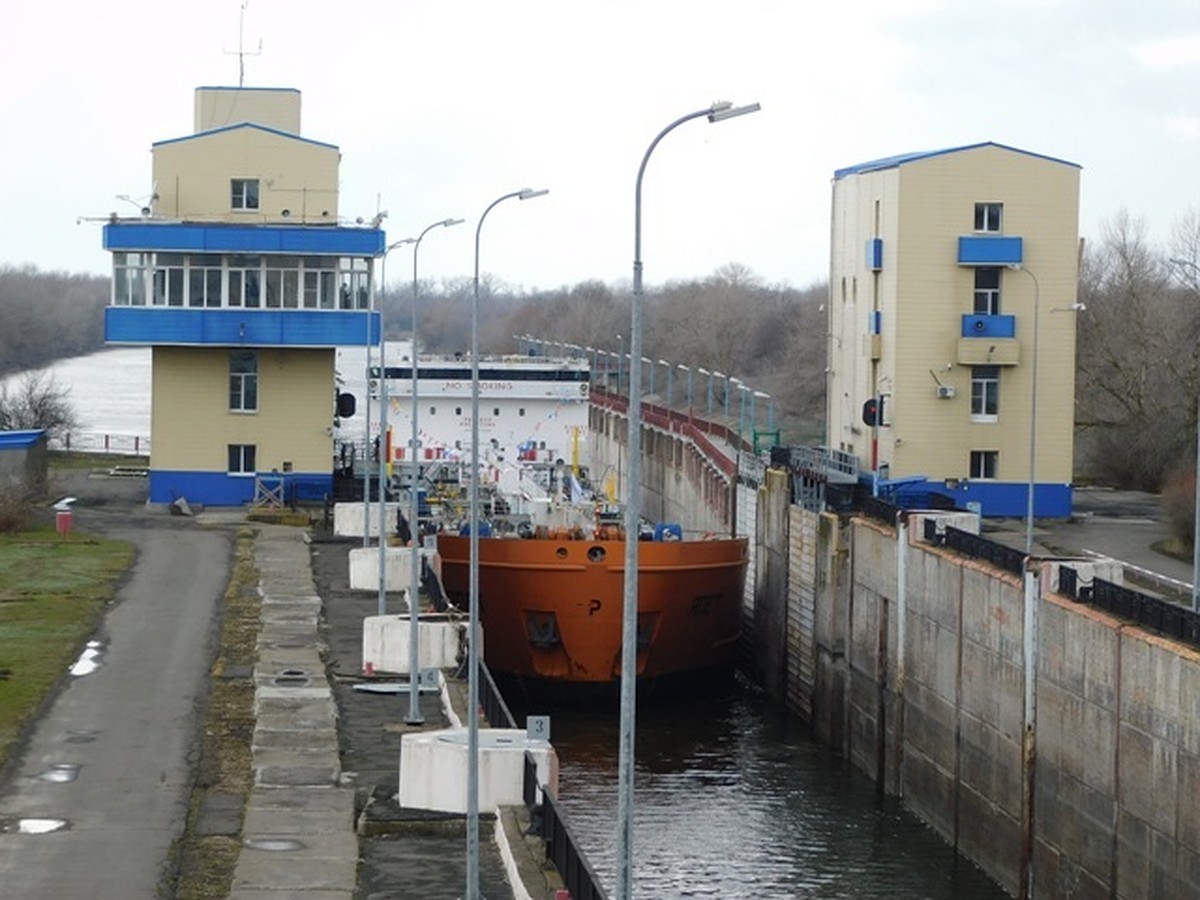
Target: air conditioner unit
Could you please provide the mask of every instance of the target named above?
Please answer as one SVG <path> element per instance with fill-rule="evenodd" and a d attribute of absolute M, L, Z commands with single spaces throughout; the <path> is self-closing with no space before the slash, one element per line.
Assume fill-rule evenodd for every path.
<path fill-rule="evenodd" d="M 955 387 L 950 385 L 937 385 L 936 390 L 936 396 L 940 399 L 950 399 L 955 397 L 956 393 Z"/>

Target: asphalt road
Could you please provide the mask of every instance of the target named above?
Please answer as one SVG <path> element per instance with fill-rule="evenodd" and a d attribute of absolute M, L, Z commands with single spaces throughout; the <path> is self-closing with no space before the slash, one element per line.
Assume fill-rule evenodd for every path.
<path fill-rule="evenodd" d="M 206 528 L 194 520 L 145 511 L 137 499 L 145 484 L 92 484 L 85 476 L 63 486 L 78 498 L 76 528 L 132 542 L 138 548 L 135 563 L 97 633 L 98 666 L 89 674 L 69 675 L 9 768 L 0 792 L 0 896 L 18 898 L 153 898 L 167 869 L 171 843 L 182 832 L 199 746 L 199 715 L 207 690 L 207 672 L 215 651 L 218 602 L 228 581 L 233 532 L 225 528 Z M 60 830 L 34 835 L 16 830 L 21 819 L 58 819 L 67 823 Z"/>

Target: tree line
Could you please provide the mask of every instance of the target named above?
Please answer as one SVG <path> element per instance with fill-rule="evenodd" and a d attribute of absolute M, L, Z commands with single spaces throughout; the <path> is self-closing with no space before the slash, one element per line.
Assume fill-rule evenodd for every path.
<path fill-rule="evenodd" d="M 1114 486 L 1156 492 L 1190 477 L 1196 458 L 1197 399 L 1200 388 L 1200 213 L 1190 213 L 1175 224 L 1166 248 L 1151 244 L 1145 223 L 1121 211 L 1082 252 L 1078 298 L 1087 308 L 1078 315 L 1076 413 L 1076 476 Z M 800 288 L 763 282 L 744 266 L 727 263 L 707 277 L 673 282 L 647 289 L 643 311 L 643 354 L 651 359 L 724 373 L 772 396 L 783 444 L 819 443 L 823 430 L 826 353 L 825 284 Z M 90 352 L 103 347 L 103 310 L 109 295 L 109 278 L 40 271 L 28 266 L 0 268 L 0 374 L 41 366 L 58 359 Z M 485 276 L 480 292 L 480 344 L 484 353 L 515 352 L 516 334 L 628 353 L 631 286 L 593 280 L 549 290 L 517 291 Z M 422 351 L 451 353 L 469 350 L 473 280 L 462 278 L 419 285 L 419 329 Z M 382 304 L 388 338 L 406 338 L 411 330 L 412 287 L 385 293 Z"/>
<path fill-rule="evenodd" d="M 105 277 L 41 271 L 30 265 L 20 267 L 0 266 L 0 375 L 43 366 L 56 360 L 88 353 L 103 348 L 103 311 L 110 298 L 110 279 Z"/>

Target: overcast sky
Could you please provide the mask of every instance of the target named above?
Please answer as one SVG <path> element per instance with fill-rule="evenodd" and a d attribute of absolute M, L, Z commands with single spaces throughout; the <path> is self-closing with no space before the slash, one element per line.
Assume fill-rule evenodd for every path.
<path fill-rule="evenodd" d="M 898 153 L 994 141 L 1079 163 L 1082 168 L 1081 234 L 1091 240 L 1121 208 L 1147 221 L 1152 239 L 1165 245 L 1173 222 L 1200 205 L 1200 9 L 1194 0 L 992 0 L 845 0 L 841 2 L 664 0 L 248 0 L 244 13 L 245 85 L 301 89 L 303 136 L 338 145 L 342 153 L 340 215 L 350 220 L 386 209 L 388 241 L 414 235 L 431 222 L 453 215 L 468 223 L 428 235 L 420 250 L 422 279 L 470 277 L 477 219 L 493 198 L 521 187 L 548 188 L 547 197 L 501 205 L 489 215 L 482 235 L 482 271 L 515 288 L 553 288 L 590 279 L 628 283 L 633 255 L 634 184 L 643 153 L 657 132 L 679 116 L 721 100 L 762 103 L 762 112 L 716 125 L 695 121 L 676 129 L 654 152 L 643 187 L 643 250 L 646 285 L 706 276 L 725 263 L 742 263 L 763 281 L 803 287 L 828 277 L 830 179 L 835 168 Z M 0 263 L 104 275 L 110 267 L 97 223 L 77 219 L 129 213 L 151 193 L 150 144 L 191 133 L 194 87 L 238 84 L 239 0 L 110 0 L 104 3 L 22 3 L 6 7 L 0 38 Z M 389 281 L 411 278 L 411 252 L 403 247 L 389 257 Z"/>

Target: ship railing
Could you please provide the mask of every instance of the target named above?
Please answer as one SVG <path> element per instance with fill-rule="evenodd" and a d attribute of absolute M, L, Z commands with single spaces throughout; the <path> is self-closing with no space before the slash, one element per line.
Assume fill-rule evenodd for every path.
<path fill-rule="evenodd" d="M 555 866 L 572 900 L 606 900 L 607 896 L 600 884 L 599 878 L 584 854 L 555 801 L 549 787 L 539 783 L 536 760 L 527 750 L 524 762 L 523 796 L 531 815 L 532 831 L 544 840 L 547 859 Z"/>

